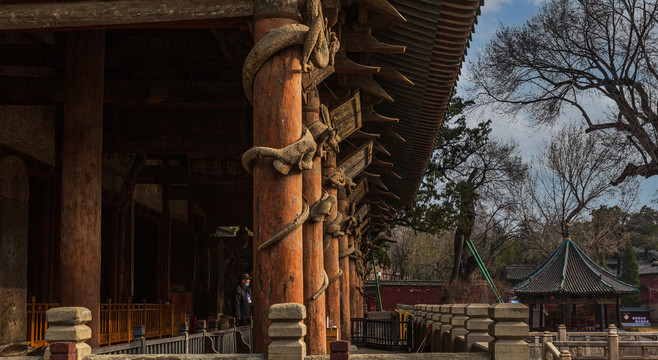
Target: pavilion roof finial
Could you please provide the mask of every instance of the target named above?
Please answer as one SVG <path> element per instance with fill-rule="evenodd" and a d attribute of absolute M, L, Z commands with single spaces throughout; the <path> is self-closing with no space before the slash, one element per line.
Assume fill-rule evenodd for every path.
<path fill-rule="evenodd" d="M 570 223 L 566 222 L 565 225 L 565 233 L 564 235 L 565 239 L 570 239 Z"/>

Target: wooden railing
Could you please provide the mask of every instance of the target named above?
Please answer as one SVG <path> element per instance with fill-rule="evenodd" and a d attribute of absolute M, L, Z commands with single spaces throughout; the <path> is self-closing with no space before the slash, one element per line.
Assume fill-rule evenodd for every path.
<path fill-rule="evenodd" d="M 119 343 L 132 341 L 132 326 L 141 325 L 145 325 L 146 338 L 159 338 L 173 336 L 177 333 L 178 323 L 186 321 L 185 309 L 184 305 L 138 303 L 118 304 L 113 304 L 110 299 L 108 303 L 100 305 L 101 318 L 100 339 L 100 345 L 110 345 Z"/>
<path fill-rule="evenodd" d="M 35 297 L 32 297 L 30 302 L 27 303 L 27 322 L 26 331 L 27 329 L 26 339 L 28 339 L 30 345 L 37 348 L 48 344 L 44 339 L 45 330 L 49 327 L 46 321 L 45 312 L 49 309 L 59 306 L 57 303 L 37 303 Z"/>
<path fill-rule="evenodd" d="M 159 338 L 173 336 L 178 332 L 178 323 L 186 321 L 185 305 L 157 304 L 140 303 L 116 304 L 110 302 L 100 305 L 101 318 L 100 331 L 100 345 L 104 346 L 132 341 L 132 326 L 145 325 L 146 338 Z M 30 346 L 39 347 L 49 344 L 43 338 L 48 325 L 46 321 L 45 313 L 49 308 L 57 307 L 58 303 L 37 303 L 33 297 L 32 301 L 27 303 L 27 338 Z"/>

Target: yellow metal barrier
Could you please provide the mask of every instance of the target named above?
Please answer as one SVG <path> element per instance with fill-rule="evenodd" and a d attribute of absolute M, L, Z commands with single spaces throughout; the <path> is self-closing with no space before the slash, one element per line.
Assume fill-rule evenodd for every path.
<path fill-rule="evenodd" d="M 114 304 L 109 299 L 107 304 L 100 304 L 100 345 L 109 345 L 132 341 L 132 326 L 144 324 L 146 332 L 146 338 L 159 338 L 176 335 L 178 323 L 186 321 L 185 305 L 157 304 L 140 303 Z M 59 303 L 36 303 L 34 296 L 31 302 L 27 302 L 27 337 L 29 345 L 37 348 L 48 344 L 44 339 L 45 332 L 48 327 L 45 314 L 48 309 L 58 307 Z"/>
<path fill-rule="evenodd" d="M 409 339 L 407 331 L 407 322 L 412 314 L 400 309 L 395 309 L 395 312 L 399 314 L 398 315 L 400 320 L 400 339 L 403 340 L 407 340 Z"/>

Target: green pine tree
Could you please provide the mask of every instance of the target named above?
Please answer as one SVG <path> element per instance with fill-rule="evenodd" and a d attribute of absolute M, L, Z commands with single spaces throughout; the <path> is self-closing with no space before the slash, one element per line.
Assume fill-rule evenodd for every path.
<path fill-rule="evenodd" d="M 635 251 L 631 243 L 628 243 L 625 248 L 622 258 L 622 269 L 621 280 L 631 285 L 639 286 L 639 269 Z M 622 297 L 621 301 L 621 305 L 625 307 L 637 307 L 641 305 L 641 299 L 638 293 Z"/>

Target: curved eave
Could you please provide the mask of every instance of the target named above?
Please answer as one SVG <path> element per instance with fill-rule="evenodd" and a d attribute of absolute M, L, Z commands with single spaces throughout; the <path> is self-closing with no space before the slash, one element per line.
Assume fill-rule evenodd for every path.
<path fill-rule="evenodd" d="M 598 265 L 574 243 L 570 239 L 565 239 L 552 255 L 539 267 L 523 281 L 514 287 L 514 291 L 517 295 L 524 296 L 547 297 L 553 296 L 560 297 L 582 297 L 590 295 L 597 296 L 615 296 L 635 293 L 639 290 L 634 286 L 619 280 L 612 274 Z"/>
<path fill-rule="evenodd" d="M 482 0 L 390 0 L 391 4 L 407 19 L 407 23 L 395 25 L 389 30 L 379 32 L 375 35 L 383 41 L 389 43 L 405 44 L 407 48 L 404 55 L 377 55 L 378 60 L 391 63 L 416 85 L 411 87 L 389 81 L 382 80 L 382 85 L 396 101 L 379 105 L 377 109 L 380 113 L 401 119 L 393 130 L 406 139 L 405 143 L 390 141 L 386 146 L 392 155 L 393 171 L 403 176 L 401 180 L 387 175 L 385 182 L 393 192 L 399 195 L 401 204 L 410 204 L 413 200 L 428 163 L 438 131 L 442 123 L 444 113 L 455 85 L 458 79 L 474 27 L 482 4 Z"/>

